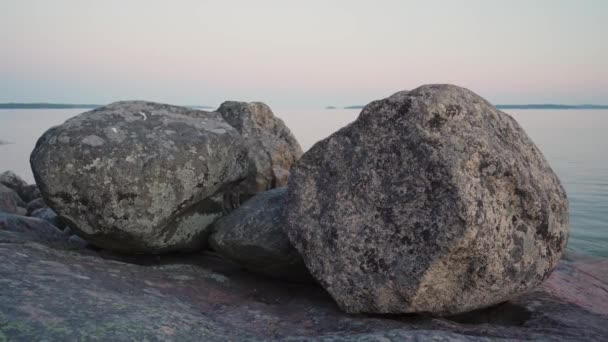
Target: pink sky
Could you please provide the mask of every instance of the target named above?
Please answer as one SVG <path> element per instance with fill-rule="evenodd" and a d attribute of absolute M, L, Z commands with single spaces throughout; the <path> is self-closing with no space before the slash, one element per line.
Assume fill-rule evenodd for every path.
<path fill-rule="evenodd" d="M 225 100 L 259 100 L 283 108 L 306 108 L 360 104 L 426 83 L 455 83 L 469 88 L 495 103 L 608 103 L 608 1 L 494 1 L 466 0 L 455 2 L 439 1 L 311 1 L 296 3 L 285 1 L 105 1 L 101 2 L 20 0 L 0 2 L 0 101 L 105 103 L 123 99 L 143 99 L 179 104 L 199 104 L 216 105 Z"/>

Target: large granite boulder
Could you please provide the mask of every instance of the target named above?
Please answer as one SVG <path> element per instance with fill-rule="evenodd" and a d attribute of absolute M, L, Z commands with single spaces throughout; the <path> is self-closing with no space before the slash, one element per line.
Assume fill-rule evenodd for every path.
<path fill-rule="evenodd" d="M 130 101 L 116 103 L 81 114 L 48 131 L 39 139 L 30 159 L 33 172 L 45 202 L 78 234 L 95 245 L 112 250 L 133 253 L 155 253 L 199 248 L 208 235 L 210 224 L 224 213 L 223 198 L 235 184 L 243 180 L 248 174 L 247 151 L 239 134 L 217 114 L 186 108 L 148 102 Z"/>
<path fill-rule="evenodd" d="M 282 120 L 276 117 L 268 106 L 263 103 L 255 102 L 250 103 L 229 101 L 223 103 L 217 111 L 231 125 L 240 132 L 248 148 L 248 154 L 251 168 L 249 177 L 241 184 L 240 193 L 245 199 L 253 194 L 270 189 L 287 185 L 290 167 L 302 156 L 301 147 L 289 129 Z"/>
<path fill-rule="evenodd" d="M 287 188 L 283 187 L 260 193 L 251 198 L 234 211 L 217 221 L 214 225 L 214 232 L 210 237 L 209 241 L 212 248 L 224 256 L 242 265 L 249 270 L 273 277 L 300 281 L 311 280 L 310 275 L 297 251 L 292 246 L 283 230 L 285 224 L 284 211 L 287 194 Z"/>
<path fill-rule="evenodd" d="M 538 149 L 515 120 L 469 90 L 449 85 L 427 85 L 368 104 L 355 121 L 317 144 L 303 156 L 292 171 L 289 187 L 286 228 L 290 240 L 300 252 L 313 276 L 326 288 L 342 309 L 348 312 L 389 313 L 425 312 L 440 315 L 460 313 L 502 302 L 533 289 L 548 277 L 560 259 L 568 238 L 568 200 L 559 180 Z"/>
<path fill-rule="evenodd" d="M 19 214 L 20 215 L 25 215 L 27 212 L 26 205 L 17 193 L 12 189 L 0 184 L 0 212 Z"/>

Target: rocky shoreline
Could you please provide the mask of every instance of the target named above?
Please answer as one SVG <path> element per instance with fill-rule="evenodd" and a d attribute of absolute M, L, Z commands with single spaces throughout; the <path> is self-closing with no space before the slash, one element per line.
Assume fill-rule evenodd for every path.
<path fill-rule="evenodd" d="M 0 174 L 0 278 L 0 340 L 160 340 L 193 341 L 256 340 L 331 341 L 412 340 L 467 341 L 522 340 L 605 340 L 608 336 L 608 260 L 564 253 L 568 231 L 568 201 L 559 181 L 538 149 L 514 120 L 469 90 L 451 85 L 427 85 L 368 104 L 356 121 L 323 140 L 304 154 L 288 128 L 262 103 L 227 102 L 213 112 L 140 101 L 119 102 L 87 112 L 48 130 L 39 140 L 30 158 L 37 184 L 28 184 L 10 171 Z"/>
<path fill-rule="evenodd" d="M 44 339 L 52 341 L 91 340 L 106 341 L 148 340 L 153 341 L 218 341 L 237 340 L 260 341 L 274 340 L 307 341 L 311 340 L 332 341 L 483 341 L 514 340 L 571 341 L 604 341 L 608 334 L 608 260 L 566 255 L 550 278 L 537 289 L 498 306 L 455 317 L 434 318 L 422 315 L 355 315 L 343 313 L 324 290 L 317 285 L 288 282 L 257 275 L 244 270 L 238 265 L 210 252 L 183 255 L 145 256 L 123 256 L 71 245 L 55 238 L 35 239 L 23 232 L 5 231 L 4 218 L 0 218 L 0 276 L 3 281 L 0 299 L 0 336 L 6 340 L 27 341 Z"/>

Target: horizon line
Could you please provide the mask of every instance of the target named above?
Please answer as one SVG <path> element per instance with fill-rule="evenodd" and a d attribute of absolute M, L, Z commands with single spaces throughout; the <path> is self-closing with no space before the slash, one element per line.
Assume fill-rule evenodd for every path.
<path fill-rule="evenodd" d="M 0 102 L 0 109 L 92 109 L 102 107 L 108 104 L 93 104 L 71 103 L 39 102 Z M 567 104 L 545 103 L 529 103 L 527 104 L 498 104 L 493 106 L 499 109 L 608 109 L 608 105 L 604 104 Z M 327 106 L 318 109 L 362 109 L 367 105 L 351 105 L 349 106 Z M 179 106 L 198 109 L 212 109 L 216 107 L 205 105 L 177 105 Z"/>

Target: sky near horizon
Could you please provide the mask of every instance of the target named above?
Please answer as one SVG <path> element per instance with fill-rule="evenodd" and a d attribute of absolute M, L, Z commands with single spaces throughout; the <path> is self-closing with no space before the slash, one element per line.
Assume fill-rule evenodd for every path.
<path fill-rule="evenodd" d="M 397 0 L 357 1 L 292 1 L 116 0 L 94 1 L 72 0 L 1 0 L 0 5 L 0 102 L 55 102 L 103 104 L 120 100 L 139 99 L 185 105 L 218 105 L 225 100 L 262 101 L 276 108 L 313 108 L 364 104 L 402 90 L 429 83 L 453 83 L 469 88 L 494 103 L 608 103 L 608 0 L 510 0 L 413 1 Z"/>

